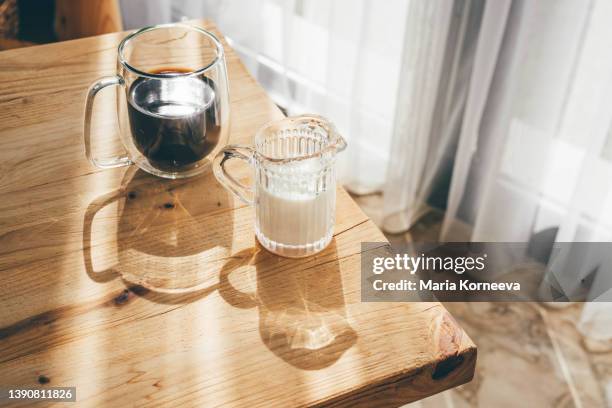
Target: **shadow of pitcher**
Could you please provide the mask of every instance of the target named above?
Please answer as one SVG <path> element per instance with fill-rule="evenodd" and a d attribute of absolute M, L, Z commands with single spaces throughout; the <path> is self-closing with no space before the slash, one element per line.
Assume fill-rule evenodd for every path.
<path fill-rule="evenodd" d="M 258 243 L 255 248 L 244 250 L 234 255 L 221 271 L 219 279 L 219 294 L 231 305 L 241 308 L 257 307 L 259 315 L 259 330 L 262 341 L 274 354 L 295 367 L 306 370 L 317 370 L 331 365 L 341 357 L 343 353 L 355 344 L 357 335 L 347 321 L 342 280 L 336 254 L 335 240 L 330 245 L 322 254 L 332 254 L 333 261 L 311 266 L 313 258 L 308 258 L 296 260 L 279 257 L 268 252 Z M 250 288 L 236 288 L 235 283 L 249 282 L 253 283 Z M 251 274 L 250 278 L 232 279 L 233 274 Z"/>

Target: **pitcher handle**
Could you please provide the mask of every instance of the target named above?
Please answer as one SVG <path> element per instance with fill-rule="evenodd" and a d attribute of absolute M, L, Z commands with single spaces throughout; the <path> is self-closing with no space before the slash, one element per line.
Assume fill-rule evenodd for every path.
<path fill-rule="evenodd" d="M 229 160 L 235 158 L 242 160 L 246 162 L 253 167 L 254 149 L 248 146 L 234 145 L 228 145 L 217 154 L 213 161 L 213 167 L 214 175 L 220 183 L 222 185 L 234 194 L 243 202 L 249 205 L 253 205 L 254 201 L 253 194 L 254 194 L 253 187 L 244 185 L 227 172 L 224 164 Z"/>
<path fill-rule="evenodd" d="M 120 167 L 132 164 L 132 162 L 126 154 L 121 156 L 111 158 L 101 159 L 94 157 L 91 150 L 91 119 L 93 108 L 94 99 L 98 92 L 107 87 L 113 85 L 120 86 L 124 86 L 125 83 L 122 77 L 118 75 L 102 77 L 89 88 L 86 101 L 84 124 L 84 139 L 85 151 L 87 159 L 95 166 L 103 169 Z"/>

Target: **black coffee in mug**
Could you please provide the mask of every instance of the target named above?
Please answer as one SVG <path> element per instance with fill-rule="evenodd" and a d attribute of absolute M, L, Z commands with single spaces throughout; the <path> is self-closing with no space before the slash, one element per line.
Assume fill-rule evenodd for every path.
<path fill-rule="evenodd" d="M 215 96 L 215 87 L 213 81 L 203 76 L 179 76 L 171 79 L 161 79 L 142 77 L 133 82 L 128 91 L 128 111 L 131 130 L 135 146 L 148 160 L 152 166 L 164 171 L 178 171 L 186 169 L 205 157 L 215 148 L 219 140 L 220 130 L 220 120 L 217 116 L 214 102 Z M 188 73 L 190 69 L 176 68 L 165 68 L 151 72 L 157 74 Z"/>

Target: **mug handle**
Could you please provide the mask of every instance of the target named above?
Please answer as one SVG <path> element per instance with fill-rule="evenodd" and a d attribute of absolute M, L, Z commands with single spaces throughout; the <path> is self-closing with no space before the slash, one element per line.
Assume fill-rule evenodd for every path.
<path fill-rule="evenodd" d="M 93 108 L 94 99 L 98 92 L 107 87 L 113 85 L 122 86 L 126 85 L 124 79 L 118 75 L 102 77 L 90 87 L 87 94 L 85 111 L 84 126 L 84 141 L 86 157 L 96 167 L 104 169 L 127 166 L 133 163 L 126 154 L 121 156 L 104 159 L 98 159 L 92 154 L 91 147 L 91 119 Z"/>
<path fill-rule="evenodd" d="M 237 196 L 241 201 L 249 205 L 254 205 L 253 186 L 246 186 L 234 178 L 225 168 L 225 163 L 232 158 L 240 159 L 246 162 L 251 166 L 254 166 L 253 158 L 254 154 L 253 148 L 248 146 L 234 145 L 228 145 L 216 155 L 213 161 L 213 168 L 214 174 L 220 184 Z"/>

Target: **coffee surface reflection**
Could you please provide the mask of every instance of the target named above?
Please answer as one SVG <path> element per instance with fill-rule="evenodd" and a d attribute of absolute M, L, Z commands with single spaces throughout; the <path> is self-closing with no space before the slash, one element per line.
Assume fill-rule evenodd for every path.
<path fill-rule="evenodd" d="M 209 77 L 195 75 L 161 79 L 146 77 L 142 77 L 133 82 L 128 91 L 128 110 L 130 126 L 135 146 L 151 165 L 159 170 L 175 172 L 191 168 L 215 149 L 219 141 L 220 131 L 220 121 L 214 102 L 216 97 L 215 84 Z M 190 73 L 192 69 L 186 68 L 169 67 L 156 70 L 149 73 L 169 75 Z"/>

